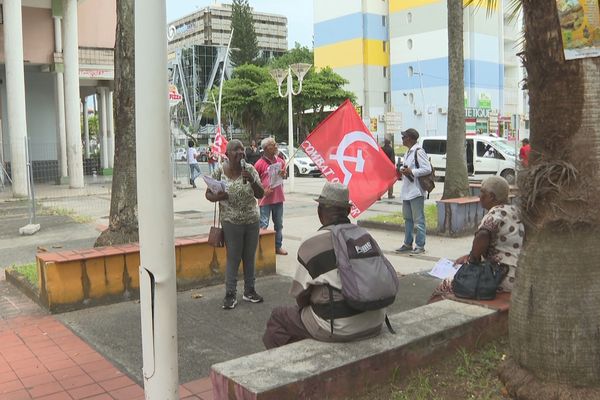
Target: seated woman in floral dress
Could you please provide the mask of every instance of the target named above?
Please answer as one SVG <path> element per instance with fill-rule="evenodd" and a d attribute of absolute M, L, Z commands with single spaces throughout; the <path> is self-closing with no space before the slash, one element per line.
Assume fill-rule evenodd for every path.
<path fill-rule="evenodd" d="M 461 265 L 468 262 L 475 263 L 486 261 L 499 265 L 509 272 L 498 287 L 498 292 L 510 292 L 513 288 L 518 258 L 522 247 L 524 235 L 524 227 L 520 220 L 519 213 L 516 206 L 508 204 L 509 186 L 504 178 L 497 176 L 492 176 L 482 181 L 480 196 L 480 204 L 488 211 L 482 220 L 475 235 L 470 253 L 456 259 L 455 265 Z M 446 278 L 434 291 L 433 296 L 452 293 L 452 278 Z"/>

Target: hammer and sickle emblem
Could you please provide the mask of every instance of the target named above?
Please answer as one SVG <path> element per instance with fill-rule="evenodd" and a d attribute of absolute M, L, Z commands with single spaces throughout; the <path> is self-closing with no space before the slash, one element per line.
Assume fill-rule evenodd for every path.
<path fill-rule="evenodd" d="M 361 131 L 354 131 L 345 135 L 341 142 L 339 144 L 337 151 L 335 155 L 330 155 L 330 159 L 335 160 L 339 166 L 344 175 L 343 184 L 347 186 L 352 178 L 353 173 L 348 170 L 345 165 L 346 160 L 355 164 L 354 172 L 362 173 L 364 169 L 364 159 L 362 156 L 362 150 L 358 148 L 356 157 L 345 155 L 346 149 L 351 145 L 357 142 L 362 142 L 366 143 L 378 151 L 379 147 L 373 137 Z"/>

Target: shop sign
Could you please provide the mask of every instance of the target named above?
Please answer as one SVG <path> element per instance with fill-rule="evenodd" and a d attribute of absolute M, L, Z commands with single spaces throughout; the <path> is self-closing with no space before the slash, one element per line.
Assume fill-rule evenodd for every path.
<path fill-rule="evenodd" d="M 490 109 L 491 107 L 491 99 L 488 95 L 484 93 L 480 93 L 478 101 L 478 107 L 481 108 Z"/>
<path fill-rule="evenodd" d="M 489 118 L 490 114 L 493 111 L 489 108 L 478 108 L 469 107 L 465 108 L 465 118 Z"/>
<path fill-rule="evenodd" d="M 79 77 L 84 79 L 97 80 L 114 80 L 114 69 L 110 68 L 86 68 L 84 67 L 79 69 Z"/>
<path fill-rule="evenodd" d="M 179 94 L 176 86 L 171 84 L 170 86 L 169 84 L 169 95 L 168 93 L 169 99 L 169 103 L 170 107 L 176 106 L 178 104 L 182 101 L 182 95 Z"/>

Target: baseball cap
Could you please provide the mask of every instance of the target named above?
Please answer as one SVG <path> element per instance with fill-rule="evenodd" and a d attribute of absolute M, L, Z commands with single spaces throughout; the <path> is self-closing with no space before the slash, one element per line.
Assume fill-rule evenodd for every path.
<path fill-rule="evenodd" d="M 418 131 L 412 128 L 410 128 L 406 130 L 401 132 L 401 135 L 404 136 L 410 137 L 416 140 L 419 138 L 419 134 Z"/>

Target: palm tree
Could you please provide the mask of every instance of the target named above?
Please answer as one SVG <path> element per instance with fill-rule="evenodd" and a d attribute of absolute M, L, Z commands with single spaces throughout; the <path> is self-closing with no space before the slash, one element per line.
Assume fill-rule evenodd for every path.
<path fill-rule="evenodd" d="M 527 85 L 530 101 L 531 156 L 529 168 L 519 175 L 521 212 L 525 228 L 525 243 L 518 265 L 509 318 L 510 356 L 501 368 L 500 375 L 510 394 L 518 399 L 600 399 L 600 272 L 600 210 L 597 205 L 600 193 L 600 57 L 565 61 L 556 0 L 523 0 L 525 47 L 523 61 L 527 71 Z M 488 8 L 495 8 L 496 0 L 486 0 Z"/>
<path fill-rule="evenodd" d="M 443 199 L 464 197 L 468 195 L 469 191 L 467 168 L 465 157 L 465 135 L 466 137 L 464 118 L 465 113 L 464 98 L 464 62 L 463 39 L 463 0 L 447 0 L 448 18 L 448 59 L 449 81 L 447 134 L 447 151 L 446 170 L 443 195 Z"/>
<path fill-rule="evenodd" d="M 114 106 L 115 136 L 114 171 L 112 183 L 111 203 L 108 229 L 101 233 L 94 246 L 102 246 L 126 243 L 138 241 L 136 159 L 135 123 L 134 34 L 134 0 L 117 0 L 117 24 L 115 50 L 115 95 Z"/>

